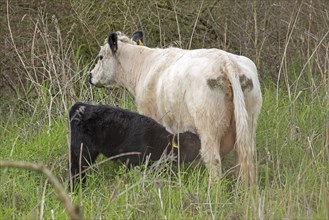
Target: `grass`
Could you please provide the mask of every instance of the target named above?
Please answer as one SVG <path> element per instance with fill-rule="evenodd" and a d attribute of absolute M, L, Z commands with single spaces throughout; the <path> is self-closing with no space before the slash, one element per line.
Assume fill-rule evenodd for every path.
<path fill-rule="evenodd" d="M 236 184 L 235 179 L 230 173 L 231 158 L 225 158 L 224 165 L 227 175 L 220 182 L 209 185 L 207 170 L 202 166 L 192 166 L 184 165 L 179 173 L 176 166 L 169 163 L 162 163 L 156 168 L 141 166 L 127 171 L 122 165 L 111 161 L 97 166 L 88 173 L 87 187 L 69 195 L 74 204 L 80 205 L 86 218 L 96 218 L 124 219 L 155 218 L 166 219 L 181 218 L 187 219 L 268 218 L 292 218 L 325 219 L 329 217 L 328 207 L 329 200 L 328 183 L 329 179 L 328 152 L 325 122 L 328 118 L 328 107 L 326 103 L 324 91 L 320 90 L 317 96 L 313 97 L 311 92 L 304 92 L 295 100 L 291 101 L 281 92 L 279 106 L 275 105 L 276 87 L 264 88 L 264 102 L 258 125 L 257 142 L 258 183 L 256 188 L 248 190 Z M 69 147 L 68 149 L 69 131 L 66 117 L 53 117 L 50 128 L 42 114 L 35 116 L 32 122 L 28 114 L 1 120 L 1 146 L 0 158 L 4 160 L 21 160 L 46 164 L 54 173 L 67 189 Z M 53 188 L 47 182 L 46 178 L 31 171 L 11 169 L 1 169 L 0 174 L 2 186 L 0 192 L 0 215 L 3 219 L 34 218 L 42 217 L 59 219 L 68 217 L 65 210 L 58 200 Z M 102 156 L 98 161 L 106 159 Z M 132 102 L 128 97 L 126 102 Z"/>
<path fill-rule="evenodd" d="M 3 6 L 7 12 L 4 37 L 6 54 L 1 61 L 7 69 L 2 70 L 5 81 L 0 83 L 0 160 L 18 160 L 45 164 L 64 186 L 72 202 L 80 207 L 85 217 L 89 219 L 229 219 L 329 219 L 329 132 L 328 79 L 328 12 L 325 0 L 295 2 L 259 1 L 247 2 L 215 1 L 205 0 L 203 5 L 172 1 L 159 1 L 153 5 L 144 0 L 137 5 L 129 1 L 104 1 L 100 4 L 89 1 L 53 1 L 32 11 L 32 4 L 22 5 L 7 1 Z M 130 170 L 112 160 L 98 165 L 87 173 L 88 177 L 87 187 L 70 194 L 68 188 L 69 132 L 67 116 L 69 107 L 76 101 L 110 104 L 136 111 L 132 98 L 126 91 L 98 89 L 88 86 L 88 71 L 107 31 L 120 30 L 129 33 L 138 28 L 143 29 L 147 34 L 147 45 L 156 46 L 180 45 L 184 47 L 203 48 L 217 47 L 252 58 L 258 66 L 263 90 L 263 104 L 257 131 L 257 184 L 255 188 L 247 189 L 237 183 L 232 171 L 232 154 L 225 158 L 223 163 L 225 175 L 221 181 L 209 185 L 208 172 L 203 166 L 183 165 L 179 168 L 169 162 L 148 166 L 143 165 Z M 30 170 L 3 168 L 0 172 L 0 219 L 66 219 L 68 215 L 49 181 L 42 175 Z M 106 159 L 100 156 L 98 163 Z M 240 13 L 244 19 L 235 16 Z"/>

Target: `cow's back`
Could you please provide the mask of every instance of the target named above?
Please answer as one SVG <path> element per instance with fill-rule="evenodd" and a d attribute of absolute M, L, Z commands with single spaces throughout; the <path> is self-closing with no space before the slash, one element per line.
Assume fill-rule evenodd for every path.
<path fill-rule="evenodd" d="M 169 59 L 162 58 L 163 63 L 160 69 L 153 68 L 154 71 L 145 72 L 145 78 L 141 81 L 140 92 L 136 94 L 137 105 L 139 112 L 154 118 L 166 127 L 170 132 L 177 133 L 187 131 L 197 132 L 195 124 L 195 118 L 202 114 L 213 114 L 208 117 L 210 118 L 216 117 L 218 115 L 223 115 L 225 111 L 223 107 L 225 92 L 220 90 L 214 90 L 208 87 L 207 79 L 216 78 L 223 74 L 220 67 L 223 66 L 225 61 L 222 57 L 227 56 L 227 52 L 221 50 L 215 49 L 183 50 L 174 48 L 175 55 Z M 148 91 L 148 88 L 152 88 L 152 92 Z"/>

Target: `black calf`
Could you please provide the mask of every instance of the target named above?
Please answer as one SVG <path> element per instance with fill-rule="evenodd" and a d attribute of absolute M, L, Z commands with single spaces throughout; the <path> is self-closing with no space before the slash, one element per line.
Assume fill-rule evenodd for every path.
<path fill-rule="evenodd" d="M 178 155 L 178 149 L 180 152 L 180 161 L 185 162 L 190 162 L 198 158 L 200 147 L 200 141 L 197 135 L 190 132 L 179 133 L 179 148 L 173 147 L 173 141 L 177 142 L 177 137 L 170 133 L 161 125 L 151 118 L 126 110 L 105 105 L 90 105 L 82 103 L 75 103 L 71 109 L 69 114 L 71 131 L 71 174 L 74 176 L 85 169 L 96 160 L 96 157 L 100 154 L 110 157 L 121 154 L 131 152 L 137 152 L 140 154 L 127 155 L 116 158 L 129 165 L 137 165 L 144 161 L 147 155 L 150 155 L 150 160 L 155 161 L 159 159 L 163 153 L 168 154 L 173 150 L 174 154 Z M 81 159 L 80 163 L 80 151 L 82 148 Z M 80 176 L 85 177 L 84 172 Z"/>

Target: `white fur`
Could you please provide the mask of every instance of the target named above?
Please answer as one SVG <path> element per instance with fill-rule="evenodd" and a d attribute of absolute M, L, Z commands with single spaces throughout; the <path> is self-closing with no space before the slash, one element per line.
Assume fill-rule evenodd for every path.
<path fill-rule="evenodd" d="M 154 118 L 166 127 L 170 132 L 175 133 L 190 131 L 197 133 L 201 141 L 201 154 L 206 165 L 217 176 L 221 176 L 220 142 L 228 128 L 233 114 L 236 122 L 236 146 L 241 175 L 245 181 L 251 183 L 254 178 L 253 154 L 255 150 L 254 143 L 257 118 L 261 109 L 262 97 L 256 68 L 253 62 L 248 58 L 236 55 L 217 49 L 186 50 L 175 48 L 155 49 L 137 45 L 119 33 L 118 50 L 114 57 L 107 43 L 101 47 L 100 53 L 104 58 L 97 63 L 91 74 L 91 82 L 97 86 L 120 86 L 128 89 L 135 98 L 137 107 L 140 113 Z M 234 113 L 230 112 L 228 106 L 230 101 L 227 97 L 230 91 L 220 88 L 212 89 L 206 82 L 210 79 L 216 79 L 220 77 L 225 77 L 229 80 L 233 93 Z M 239 78 L 242 74 L 252 81 L 253 86 L 251 90 L 242 91 Z"/>

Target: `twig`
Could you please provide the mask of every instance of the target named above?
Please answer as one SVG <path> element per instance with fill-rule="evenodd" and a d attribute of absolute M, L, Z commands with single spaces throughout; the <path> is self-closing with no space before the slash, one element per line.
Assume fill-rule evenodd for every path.
<path fill-rule="evenodd" d="M 175 15 L 175 17 L 177 28 L 179 39 L 179 44 L 181 49 L 182 47 L 182 40 L 181 36 L 180 27 L 178 19 L 178 15 L 176 9 L 176 1 L 175 4 L 173 0 L 172 0 L 173 8 Z"/>
<path fill-rule="evenodd" d="M 297 20 L 298 22 L 299 15 L 301 11 L 302 3 L 299 6 L 298 10 L 294 19 L 293 18 L 293 13 L 291 16 L 291 20 L 290 20 L 287 32 L 287 39 L 285 45 L 284 50 L 281 61 L 277 79 L 276 98 L 277 105 L 275 106 L 278 106 L 279 102 L 279 87 L 281 75 L 282 70 L 285 62 L 286 62 L 286 58 L 289 44 L 292 39 L 292 35 L 296 26 Z M 290 87 L 288 81 L 288 77 L 286 73 L 284 73 L 283 72 L 289 99 L 290 100 L 291 100 Z M 290 31 L 290 26 L 292 26 Z"/>
<path fill-rule="evenodd" d="M 48 179 L 47 178 L 44 184 L 42 195 L 40 207 L 40 213 L 39 218 L 40 220 L 44 219 L 43 215 L 44 213 L 45 197 L 47 187 L 48 183 Z"/>
<path fill-rule="evenodd" d="M 197 23 L 199 19 L 199 18 L 202 8 L 204 1 L 204 0 L 201 2 L 200 8 L 197 15 L 194 25 L 191 35 L 189 43 L 188 49 L 191 49 L 192 41 L 193 37 L 196 27 Z"/>
<path fill-rule="evenodd" d="M 123 153 L 110 157 L 107 158 L 101 161 L 91 165 L 86 168 L 82 170 L 80 169 L 78 174 L 76 174 L 73 176 L 70 175 L 70 177 L 71 179 L 79 176 L 81 180 L 82 177 L 79 175 L 82 174 L 93 168 L 102 164 L 108 161 L 125 156 L 134 155 L 139 155 L 142 153 L 138 152 L 126 152 L 128 153 Z M 79 163 L 81 168 L 81 161 Z"/>
<path fill-rule="evenodd" d="M 31 170 L 35 171 L 40 172 L 45 175 L 48 180 L 53 186 L 55 190 L 58 195 L 59 199 L 64 205 L 68 214 L 70 219 L 83 219 L 82 215 L 78 211 L 77 207 L 73 207 L 73 206 L 69 198 L 64 189 L 60 183 L 47 167 L 41 164 L 37 164 L 28 162 L 16 161 L 6 161 L 0 160 L 0 168 L 15 168 Z"/>

